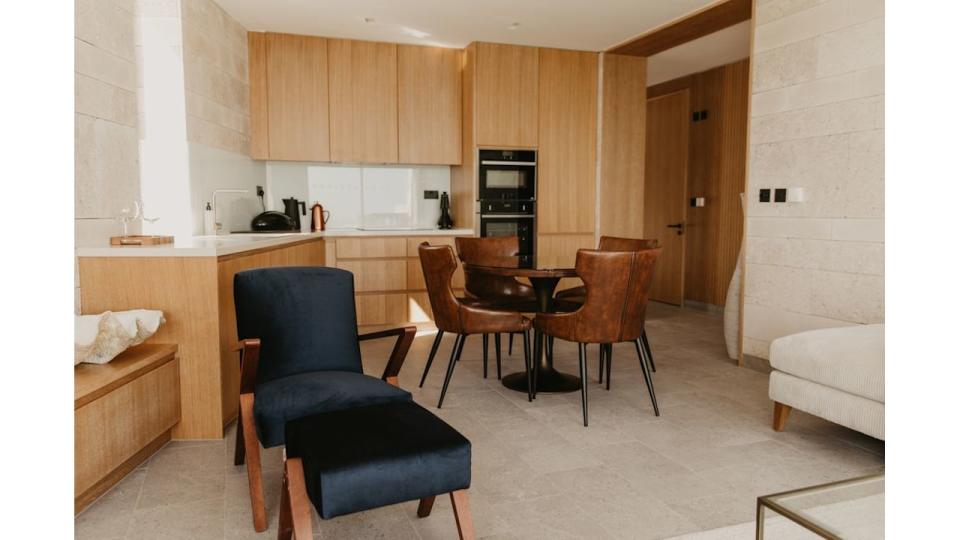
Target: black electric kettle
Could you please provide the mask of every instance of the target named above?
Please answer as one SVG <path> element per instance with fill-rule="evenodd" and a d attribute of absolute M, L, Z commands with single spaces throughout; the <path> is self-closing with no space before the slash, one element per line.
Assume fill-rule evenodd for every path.
<path fill-rule="evenodd" d="M 305 201 L 299 201 L 292 197 L 287 199 L 282 199 L 285 208 L 284 213 L 292 219 L 294 223 L 294 230 L 300 230 L 301 226 L 301 215 L 306 217 L 306 208 Z"/>

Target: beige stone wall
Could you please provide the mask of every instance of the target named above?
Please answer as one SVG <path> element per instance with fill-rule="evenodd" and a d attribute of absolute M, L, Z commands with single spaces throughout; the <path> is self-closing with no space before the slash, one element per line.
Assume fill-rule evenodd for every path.
<path fill-rule="evenodd" d="M 884 321 L 884 0 L 758 0 L 754 42 L 748 190 L 744 322 L 744 353 L 767 358 L 770 341 L 780 336 L 817 328 Z M 808 202 L 780 204 L 758 203 L 759 188 L 805 187 Z"/>
<path fill-rule="evenodd" d="M 246 29 L 211 0 L 182 0 L 181 7 L 183 42 L 184 77 L 186 90 L 187 132 L 188 141 L 245 155 L 249 154 L 249 113 Z"/>
<path fill-rule="evenodd" d="M 94 245 L 107 243 L 109 236 L 119 234 L 120 227 L 113 219 L 121 207 L 140 197 L 138 162 L 137 99 L 137 77 L 135 57 L 135 23 L 134 0 L 75 0 L 75 245 Z M 80 290 L 75 286 L 75 308 L 80 309 Z"/>

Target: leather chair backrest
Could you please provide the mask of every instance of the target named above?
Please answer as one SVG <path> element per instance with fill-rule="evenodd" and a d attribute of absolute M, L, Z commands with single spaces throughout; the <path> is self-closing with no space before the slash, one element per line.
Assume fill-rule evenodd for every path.
<path fill-rule="evenodd" d="M 601 236 L 598 247 L 602 251 L 637 251 L 659 247 L 659 241 L 656 239 L 638 239 L 608 236 Z"/>
<path fill-rule="evenodd" d="M 581 342 L 600 343 L 611 343 L 634 340 L 640 337 L 643 328 L 646 306 L 648 302 L 654 264 L 660 252 L 659 248 L 636 251 L 621 251 L 581 250 L 577 252 L 576 267 L 577 273 L 585 283 L 586 299 L 582 307 L 577 311 L 576 340 Z"/>
<path fill-rule="evenodd" d="M 516 257 L 519 253 L 519 237 L 515 236 L 507 237 L 455 237 L 455 244 L 460 261 L 468 264 L 489 265 L 493 260 L 506 257 Z M 465 268 L 464 273 L 466 291 L 472 295 L 479 298 L 516 297 L 534 297 L 532 287 L 518 282 L 514 277 L 502 276 L 473 272 Z"/>
<path fill-rule="evenodd" d="M 353 275 L 349 271 L 323 267 L 274 267 L 239 272 L 233 277 L 238 339 L 259 338 L 261 346 L 257 383 L 261 383 L 285 376 L 318 371 L 339 371 L 362 372 L 355 305 Z"/>
<path fill-rule="evenodd" d="M 456 269 L 458 264 L 452 248 L 446 245 L 432 246 L 425 241 L 417 247 L 427 290 L 435 323 L 438 329 L 445 332 L 462 333 L 459 309 L 460 304 L 453 291 L 451 284 L 451 278 Z"/>

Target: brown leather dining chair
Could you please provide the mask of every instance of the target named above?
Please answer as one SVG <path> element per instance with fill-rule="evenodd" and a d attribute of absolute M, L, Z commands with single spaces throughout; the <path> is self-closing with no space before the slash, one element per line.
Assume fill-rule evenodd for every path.
<path fill-rule="evenodd" d="M 529 313 L 537 310 L 536 294 L 531 286 L 508 276 L 498 276 L 472 271 L 465 267 L 464 272 L 466 293 L 468 297 L 481 300 L 492 309 L 502 309 Z M 458 257 L 462 263 L 480 265 L 490 264 L 492 260 L 507 257 L 516 257 L 520 250 L 519 236 L 505 236 L 503 237 L 456 237 L 455 242 Z M 501 341 L 500 334 L 495 334 L 495 350 L 497 365 L 497 378 L 501 379 Z M 484 378 L 487 372 L 488 334 L 483 335 Z M 508 354 L 512 354 L 514 332 L 509 334 Z"/>
<path fill-rule="evenodd" d="M 637 251 L 655 248 L 659 247 L 659 239 L 638 239 L 608 236 L 601 236 L 598 247 L 599 251 Z M 606 370 L 607 390 L 610 388 L 612 364 L 612 347 L 605 347 L 601 346 L 599 357 L 599 381 L 603 384 L 604 376 L 604 370 Z M 586 291 L 584 285 L 560 291 L 556 294 L 556 298 L 571 303 L 581 304 L 585 301 Z M 645 328 L 640 338 L 640 343 L 644 350 L 651 370 L 656 373 L 656 367 Z"/>
<path fill-rule="evenodd" d="M 531 372 L 529 338 L 529 330 L 532 326 L 531 321 L 517 311 L 496 310 L 488 308 L 482 300 L 456 297 L 451 286 L 451 278 L 459 264 L 451 246 L 431 246 L 425 242 L 419 245 L 418 250 L 433 315 L 438 331 L 453 333 L 457 335 L 451 354 L 437 408 L 442 406 L 454 369 L 460 358 L 466 337 L 471 334 L 490 334 L 520 332 L 524 337 L 524 356 L 528 381 L 528 400 L 532 400 L 532 393 L 529 382 Z M 425 367 L 423 378 L 425 378 L 431 366 L 433 359 L 432 354 Z"/>
<path fill-rule="evenodd" d="M 576 261 L 576 273 L 585 282 L 586 300 L 578 310 L 567 313 L 539 313 L 533 323 L 541 334 L 578 343 L 582 402 L 584 425 L 588 426 L 586 370 L 586 344 L 593 343 L 604 345 L 632 341 L 636 346 L 641 368 L 656 416 L 659 416 L 652 378 L 640 343 L 655 263 L 660 251 L 659 247 L 640 251 L 620 251 L 578 250 Z"/>

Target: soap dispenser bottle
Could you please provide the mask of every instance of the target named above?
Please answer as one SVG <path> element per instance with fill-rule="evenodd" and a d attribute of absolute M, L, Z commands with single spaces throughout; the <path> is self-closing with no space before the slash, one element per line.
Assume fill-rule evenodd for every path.
<path fill-rule="evenodd" d="M 204 235 L 216 235 L 216 230 L 213 209 L 210 202 L 207 202 L 204 211 L 203 219 L 204 229 Z"/>

